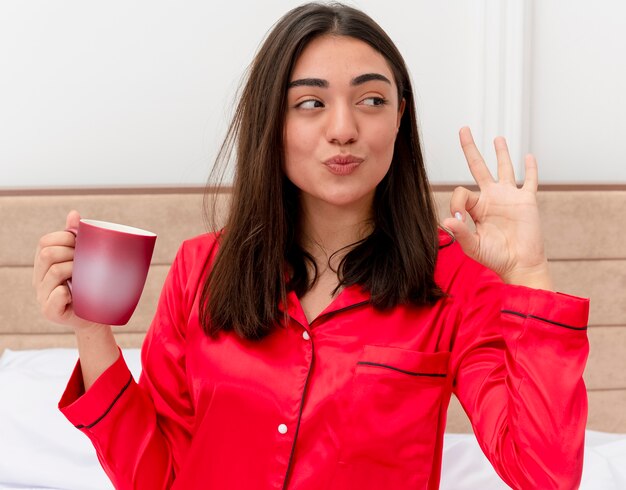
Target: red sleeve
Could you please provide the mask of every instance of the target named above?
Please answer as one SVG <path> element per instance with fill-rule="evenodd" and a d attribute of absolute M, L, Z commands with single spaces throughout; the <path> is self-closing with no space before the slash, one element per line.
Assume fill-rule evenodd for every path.
<path fill-rule="evenodd" d="M 585 424 L 587 417 L 587 396 L 582 376 L 588 354 L 587 324 L 589 300 L 567 295 L 517 286 L 505 285 L 489 270 L 473 270 L 468 276 L 476 293 L 462 302 L 460 314 L 462 321 L 453 350 L 452 367 L 455 377 L 455 392 L 470 419 L 482 449 L 502 479 L 513 488 L 570 489 L 578 487 L 582 472 Z"/>
<path fill-rule="evenodd" d="M 185 377 L 185 327 L 189 304 L 184 245 L 179 251 L 166 279 L 155 316 L 144 342 L 142 353 L 142 374 L 139 383 L 135 382 L 122 356 L 99 377 L 85 394 L 79 361 L 58 407 L 73 424 L 89 437 L 95 448 L 102 466 L 117 489 L 163 489 L 171 486 L 178 468 L 188 449 L 194 415 Z"/>

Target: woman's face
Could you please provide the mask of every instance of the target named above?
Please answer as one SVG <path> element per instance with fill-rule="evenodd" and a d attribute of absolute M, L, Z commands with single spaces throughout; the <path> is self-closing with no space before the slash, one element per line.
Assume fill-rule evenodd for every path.
<path fill-rule="evenodd" d="M 290 181 L 301 190 L 301 200 L 308 210 L 325 205 L 336 207 L 355 207 L 370 213 L 376 187 L 387 173 L 392 159 L 395 140 L 404 106 L 404 101 L 399 101 L 396 84 L 392 72 L 383 56 L 364 42 L 350 37 L 325 35 L 315 39 L 308 44 L 295 64 L 288 90 L 286 116 L 284 130 L 285 172 Z"/>

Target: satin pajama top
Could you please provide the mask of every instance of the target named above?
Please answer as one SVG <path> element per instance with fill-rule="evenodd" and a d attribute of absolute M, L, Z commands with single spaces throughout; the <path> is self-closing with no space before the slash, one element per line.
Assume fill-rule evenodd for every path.
<path fill-rule="evenodd" d="M 230 331 L 212 339 L 204 334 L 199 323 L 199 290 L 216 249 L 216 235 L 208 234 L 186 241 L 181 247 L 167 277 L 154 318 L 142 348 L 142 374 L 137 384 L 121 356 L 85 393 L 79 361 L 58 406 L 68 419 L 91 439 L 103 468 L 117 489 L 278 489 L 301 490 L 340 489 L 435 489 L 439 486 L 443 437 L 449 400 L 454 392 L 469 417 L 480 446 L 503 480 L 515 489 L 575 488 L 581 479 L 587 399 L 582 376 L 588 353 L 587 327 L 588 300 L 563 294 L 503 284 L 494 273 L 467 257 L 449 236 L 441 231 L 435 278 L 447 296 L 428 307 L 402 306 L 380 311 L 371 307 L 369 294 L 357 286 L 346 287 L 319 316 L 309 323 L 294 292 L 282 307 L 289 319 L 261 341 L 243 340 Z"/>

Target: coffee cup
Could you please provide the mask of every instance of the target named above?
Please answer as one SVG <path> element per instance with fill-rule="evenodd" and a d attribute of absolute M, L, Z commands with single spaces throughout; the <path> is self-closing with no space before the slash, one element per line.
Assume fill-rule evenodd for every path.
<path fill-rule="evenodd" d="M 110 325 L 125 325 L 130 319 L 138 303 L 144 287 L 156 239 L 156 234 L 139 228 L 108 222 L 81 218 L 78 228 L 66 230 L 75 235 L 76 239 L 72 277 L 67 282 L 71 292 L 74 312 L 78 317 L 93 322 Z"/>

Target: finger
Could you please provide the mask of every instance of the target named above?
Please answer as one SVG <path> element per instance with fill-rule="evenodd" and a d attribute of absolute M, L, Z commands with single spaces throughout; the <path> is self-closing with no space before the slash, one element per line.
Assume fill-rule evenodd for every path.
<path fill-rule="evenodd" d="M 54 232 L 41 238 L 35 255 L 33 271 L 33 285 L 38 284 L 43 278 L 50 266 L 55 263 L 67 261 L 73 258 L 75 238 L 71 233 L 63 232 Z"/>
<path fill-rule="evenodd" d="M 69 261 L 68 262 L 56 263 L 51 266 L 37 287 L 37 300 L 42 305 L 49 301 L 49 297 L 53 290 L 54 290 L 60 286 L 68 289 L 65 282 L 71 277 L 73 269 L 73 262 Z"/>
<path fill-rule="evenodd" d="M 66 218 L 66 229 L 77 229 L 81 218 L 79 213 L 75 210 L 71 210 L 68 214 Z"/>
<path fill-rule="evenodd" d="M 504 137 L 499 136 L 494 139 L 494 145 L 497 157 L 498 171 L 498 181 L 504 182 L 516 185 L 516 184 L 513 166 L 506 141 Z"/>
<path fill-rule="evenodd" d="M 443 221 L 443 226 L 450 230 L 466 254 L 471 257 L 474 258 L 478 256 L 479 241 L 477 233 L 471 231 L 466 223 L 455 218 L 448 218 Z"/>
<path fill-rule="evenodd" d="M 463 222 L 465 219 L 466 212 L 469 212 L 473 219 L 475 219 L 475 214 L 473 211 L 479 199 L 479 194 L 473 192 L 463 187 L 457 187 L 453 192 L 450 201 L 450 209 L 451 215 L 457 217 L 457 212 Z"/>
<path fill-rule="evenodd" d="M 471 173 L 476 182 L 479 186 L 494 182 L 494 180 L 482 157 L 475 144 L 469 127 L 462 127 L 459 133 L 460 142 Z"/>
<path fill-rule="evenodd" d="M 524 183 L 522 188 L 533 192 L 537 192 L 538 186 L 538 169 L 537 162 L 535 158 L 532 154 L 528 154 L 525 158 L 525 176 Z"/>
<path fill-rule="evenodd" d="M 42 249 L 37 258 L 34 269 L 34 280 L 39 283 L 53 264 L 65 262 L 73 260 L 74 252 L 73 248 L 65 246 L 49 246 Z"/>
<path fill-rule="evenodd" d="M 75 238 L 73 234 L 66 231 L 57 231 L 45 235 L 41 237 L 38 243 L 37 250 L 37 256 L 45 247 L 57 246 L 74 247 L 75 243 Z"/>
<path fill-rule="evenodd" d="M 42 305 L 41 310 L 45 318 L 54 322 L 60 323 L 67 314 L 69 310 L 68 307 L 72 302 L 72 298 L 67 287 L 63 286 L 59 286 L 50 292 L 47 300 Z"/>

